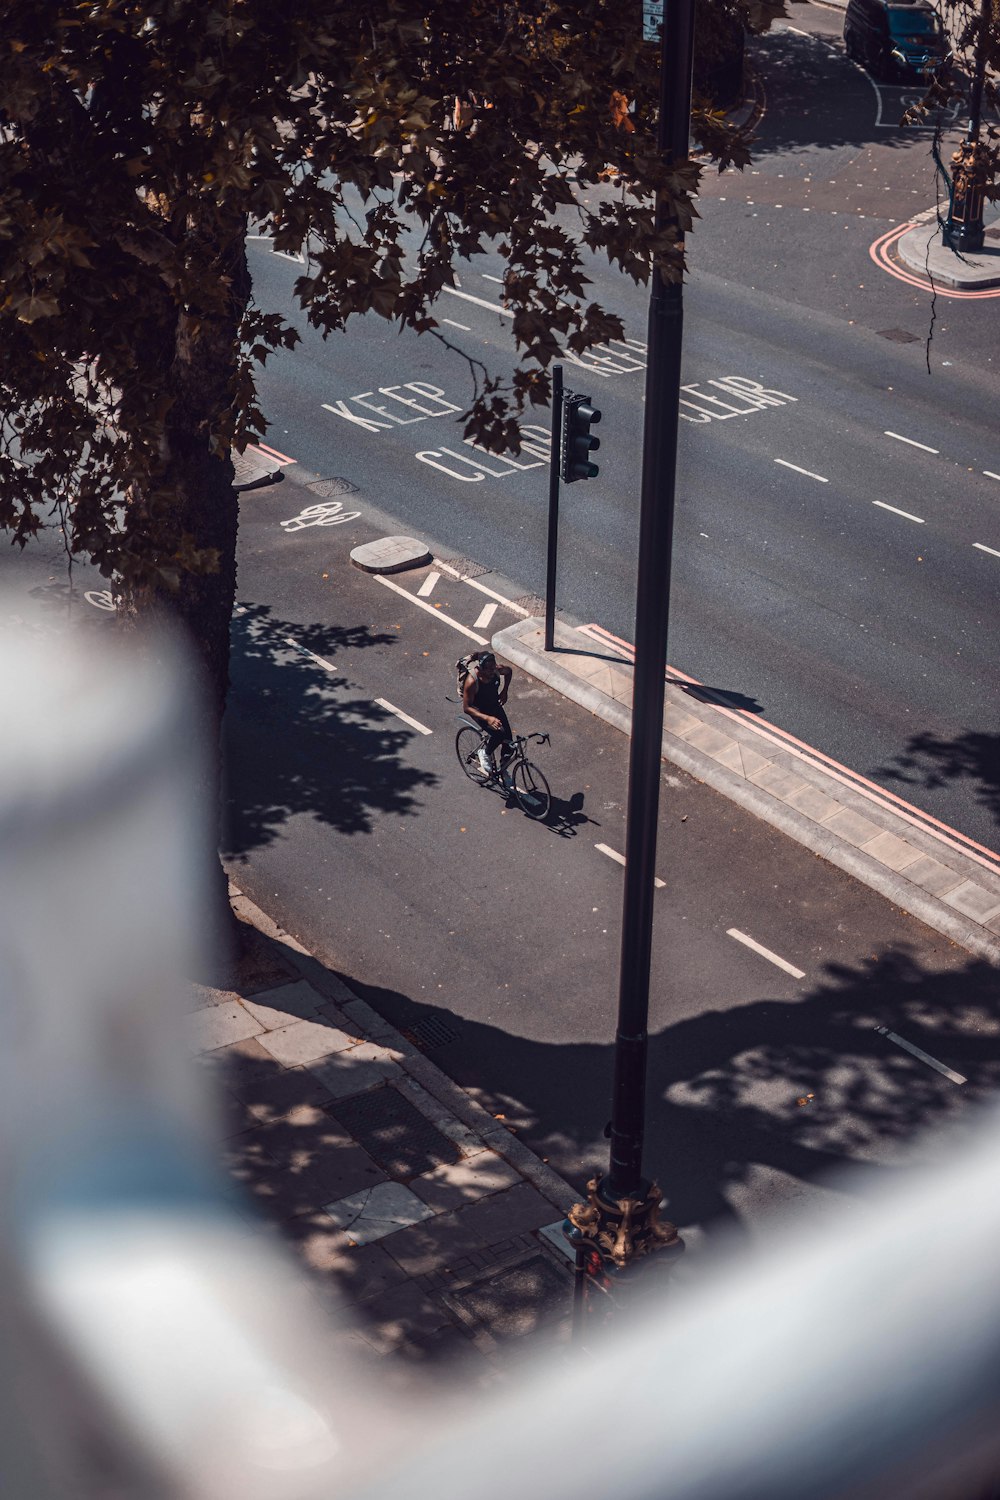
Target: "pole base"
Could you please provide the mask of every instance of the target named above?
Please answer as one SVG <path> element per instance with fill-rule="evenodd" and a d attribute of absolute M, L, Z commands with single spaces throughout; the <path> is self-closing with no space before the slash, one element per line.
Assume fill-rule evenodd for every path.
<path fill-rule="evenodd" d="M 610 1261 L 620 1272 L 639 1259 L 664 1250 L 682 1253 L 684 1246 L 673 1223 L 660 1220 L 661 1189 L 654 1183 L 642 1183 L 643 1195 L 612 1200 L 604 1191 L 606 1179 L 594 1177 L 587 1184 L 587 1203 L 575 1204 L 568 1212 L 566 1235 L 575 1246 L 594 1249 L 603 1261 Z"/>

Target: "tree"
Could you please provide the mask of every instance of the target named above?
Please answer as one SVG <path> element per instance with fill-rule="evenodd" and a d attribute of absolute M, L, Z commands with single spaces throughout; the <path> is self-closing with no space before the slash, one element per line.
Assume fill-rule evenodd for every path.
<path fill-rule="evenodd" d="M 187 627 L 205 667 L 213 741 L 226 699 L 238 512 L 230 453 L 267 429 L 255 394 L 255 367 L 297 340 L 294 330 L 254 302 L 244 246 L 249 225 L 273 236 L 276 249 L 309 254 L 295 292 L 312 323 L 328 335 L 368 312 L 442 339 L 432 306 L 458 260 L 494 243 L 507 261 L 504 292 L 522 362 L 508 387 L 479 367 L 465 432 L 495 451 L 518 450 L 518 416 L 550 396 L 547 367 L 562 345 L 578 353 L 624 332 L 619 318 L 587 298 L 583 250 L 601 253 L 635 279 L 683 274 L 683 247 L 677 232 L 655 233 L 652 194 L 667 194 L 682 230 L 690 228 L 703 163 L 746 163 L 747 139 L 703 106 L 692 125 L 704 157 L 666 168 L 655 147 L 657 48 L 642 41 L 639 7 L 616 0 L 540 0 L 531 8 L 489 0 L 336 0 L 90 0 L 3 0 L 0 48 L 0 524 L 22 545 L 45 525 L 62 525 L 68 557 L 87 556 L 110 578 L 125 621 L 167 610 Z M 634 133 L 616 129 L 609 102 L 616 91 L 636 100 Z M 761 30 L 781 8 L 781 0 L 746 0 L 746 17 Z M 469 128 L 454 129 L 454 100 L 469 107 Z M 589 208 L 578 190 L 602 185 Z"/>

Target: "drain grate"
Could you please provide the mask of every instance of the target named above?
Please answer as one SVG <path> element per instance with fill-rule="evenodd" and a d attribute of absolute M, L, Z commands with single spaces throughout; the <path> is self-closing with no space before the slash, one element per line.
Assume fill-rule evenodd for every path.
<path fill-rule="evenodd" d="M 464 557 L 452 557 L 439 559 L 450 567 L 454 569 L 464 578 L 471 579 L 478 578 L 492 571 L 490 568 L 475 561 Z"/>
<path fill-rule="evenodd" d="M 459 1146 L 443 1134 L 414 1106 L 391 1087 L 384 1087 L 326 1107 L 325 1112 L 341 1124 L 375 1161 L 394 1178 L 406 1181 L 437 1166 L 457 1162 L 462 1155 Z"/>
<path fill-rule="evenodd" d="M 894 329 L 882 330 L 878 331 L 878 336 L 882 337 L 890 341 L 897 342 L 902 344 L 921 341 L 917 336 L 904 329 L 896 328 Z"/>
<path fill-rule="evenodd" d="M 333 477 L 310 482 L 304 487 L 322 499 L 331 499 L 340 495 L 358 493 L 358 486 L 343 477 Z"/>
<path fill-rule="evenodd" d="M 528 594 L 510 602 L 517 607 L 523 610 L 530 616 L 543 616 L 545 612 L 545 600 L 535 595 Z"/>
<path fill-rule="evenodd" d="M 441 1047 L 457 1039 L 459 1033 L 436 1017 L 430 1016 L 419 1019 L 411 1027 L 401 1028 L 403 1036 L 415 1046 L 422 1050 Z"/>
<path fill-rule="evenodd" d="M 988 239 L 1000 241 L 1000 227 L 991 227 L 984 230 L 984 237 Z"/>

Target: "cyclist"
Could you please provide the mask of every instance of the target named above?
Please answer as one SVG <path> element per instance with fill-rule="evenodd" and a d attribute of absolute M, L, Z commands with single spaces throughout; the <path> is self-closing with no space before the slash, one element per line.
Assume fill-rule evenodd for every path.
<path fill-rule="evenodd" d="M 493 652 L 484 651 L 470 661 L 463 689 L 463 712 L 474 721 L 483 726 L 485 737 L 484 743 L 477 753 L 480 766 L 485 775 L 492 775 L 494 770 L 493 753 L 501 745 L 500 766 L 501 775 L 514 751 L 511 741 L 511 729 L 504 709 L 512 676 L 512 669 L 508 666 L 498 667 Z"/>

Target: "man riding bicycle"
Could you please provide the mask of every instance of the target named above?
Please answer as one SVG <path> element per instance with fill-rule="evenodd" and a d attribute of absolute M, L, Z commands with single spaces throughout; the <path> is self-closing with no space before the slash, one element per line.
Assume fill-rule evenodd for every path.
<path fill-rule="evenodd" d="M 464 684 L 462 701 L 464 714 L 483 727 L 485 737 L 483 745 L 478 752 L 479 765 L 485 775 L 492 775 L 494 770 L 493 753 L 501 745 L 500 768 L 501 774 L 515 750 L 511 742 L 511 729 L 504 709 L 512 676 L 512 669 L 508 666 L 498 667 L 493 652 L 484 651 L 470 661 Z"/>

